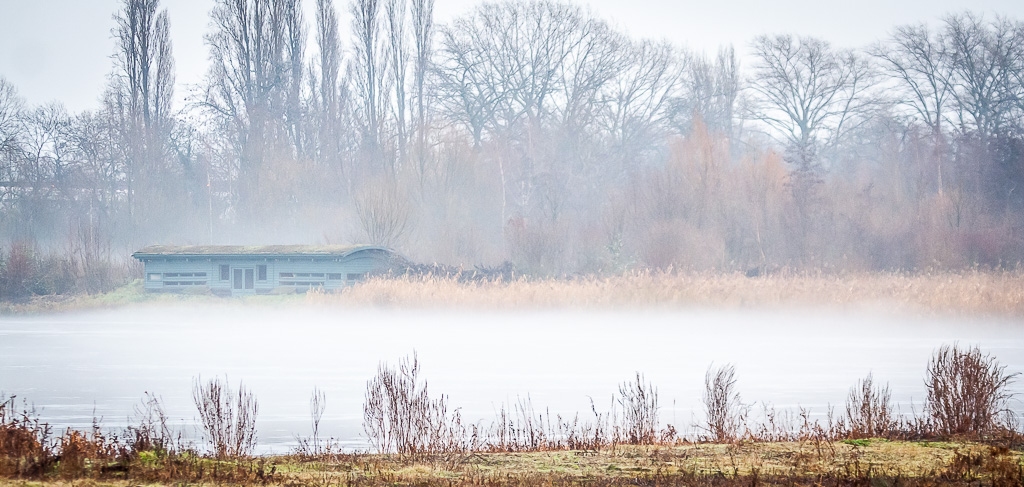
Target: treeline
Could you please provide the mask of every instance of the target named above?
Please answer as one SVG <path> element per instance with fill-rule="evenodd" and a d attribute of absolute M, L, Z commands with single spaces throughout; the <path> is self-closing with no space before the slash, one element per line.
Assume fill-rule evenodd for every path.
<path fill-rule="evenodd" d="M 633 267 L 741 270 L 781 266 L 902 270 L 1016 265 L 1024 253 L 1024 22 L 958 12 L 933 23 L 893 27 L 891 36 L 861 50 L 840 49 L 821 39 L 784 35 L 756 36 L 744 66 L 731 46 L 709 56 L 666 43 L 628 37 L 578 5 L 551 1 L 482 3 L 448 24 L 434 23 L 433 0 L 351 0 L 341 14 L 332 0 L 316 0 L 314 19 L 305 18 L 300 0 L 218 0 L 210 15 L 208 76 L 176 108 L 174 52 L 168 32 L 171 15 L 157 0 L 126 0 L 115 16 L 115 61 L 98 109 L 72 115 L 58 104 L 27 107 L 11 84 L 0 80 L 0 234 L 5 240 L 60 252 L 69 248 L 90 259 L 110 260 L 146 243 L 201 243 L 366 242 L 394 247 L 416 261 L 493 265 L 506 261 L 535 274 L 614 272 Z M 351 22 L 351 39 L 340 38 L 339 22 Z"/>

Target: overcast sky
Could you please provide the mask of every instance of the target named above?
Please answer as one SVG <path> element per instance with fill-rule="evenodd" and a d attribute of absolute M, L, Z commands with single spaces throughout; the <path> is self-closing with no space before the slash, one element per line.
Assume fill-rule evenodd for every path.
<path fill-rule="evenodd" d="M 824 0 L 628 0 L 574 0 L 633 36 L 665 39 L 697 49 L 713 51 L 720 45 L 733 43 L 741 52 L 753 36 L 764 33 L 788 33 L 817 36 L 843 47 L 859 47 L 883 38 L 895 25 L 925 21 L 932 22 L 944 14 L 968 9 L 989 15 L 999 13 L 1024 20 L 1024 0 L 916 0 L 912 1 L 862 0 L 839 2 Z M 0 75 L 13 83 L 30 105 L 59 101 L 75 112 L 96 107 L 112 66 L 114 14 L 123 0 L 0 0 Z M 163 0 L 161 5 L 169 10 L 175 58 L 177 63 L 178 97 L 186 95 L 187 85 L 199 83 L 206 70 L 208 52 L 202 38 L 208 29 L 208 14 L 215 0 Z M 436 19 L 445 22 L 471 9 L 478 0 L 435 0 Z M 348 0 L 335 0 L 344 29 L 349 25 Z M 311 12 L 315 1 L 303 0 L 307 11 Z"/>

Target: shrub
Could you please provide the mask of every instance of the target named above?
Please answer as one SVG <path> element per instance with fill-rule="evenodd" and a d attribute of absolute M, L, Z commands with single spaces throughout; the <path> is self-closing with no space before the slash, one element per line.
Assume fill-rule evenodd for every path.
<path fill-rule="evenodd" d="M 846 403 L 846 418 L 849 435 L 856 437 L 873 437 L 886 435 L 894 428 L 895 422 L 888 385 L 875 385 L 873 381 L 873 375 L 869 373 L 867 377 L 858 381 L 856 385 L 851 388 Z"/>
<path fill-rule="evenodd" d="M 310 412 L 312 432 L 312 436 L 307 438 L 297 438 L 298 445 L 296 451 L 299 456 L 308 457 L 320 457 L 331 450 L 331 445 L 329 440 L 325 446 L 323 445 L 319 436 L 320 424 L 326 408 L 326 394 L 319 387 L 314 387 L 310 399 Z"/>
<path fill-rule="evenodd" d="M 400 454 L 433 453 L 460 451 L 464 449 L 464 433 L 461 427 L 461 418 L 457 412 L 450 416 L 447 411 L 447 398 L 443 395 L 435 401 L 429 397 L 426 381 L 420 383 L 419 376 L 420 367 L 415 352 L 412 359 L 402 359 L 396 369 L 383 364 L 379 365 L 377 375 L 367 383 L 364 407 L 364 429 L 372 445 L 381 453 L 396 452 Z"/>
<path fill-rule="evenodd" d="M 944 345 L 934 352 L 926 372 L 927 410 L 933 425 L 941 435 L 979 435 L 987 433 L 1006 425 L 999 416 L 1009 419 L 1010 412 L 1006 405 L 1012 396 L 1008 387 L 1018 374 L 1008 374 L 1005 367 L 990 355 L 982 353 L 978 347 L 962 349 L 957 346 Z"/>
<path fill-rule="evenodd" d="M 254 395 L 240 383 L 236 397 L 226 382 L 216 378 L 203 384 L 199 378 L 193 382 L 193 398 L 200 416 L 200 422 L 213 453 L 218 458 L 251 456 L 257 442 L 255 421 L 258 413 L 258 402 Z"/>
<path fill-rule="evenodd" d="M 14 396 L 6 397 L 0 396 L 0 475 L 11 476 L 39 476 L 51 467 L 56 461 L 52 446 L 52 431 L 49 425 L 43 422 L 29 409 L 27 403 L 19 412 Z"/>
<path fill-rule="evenodd" d="M 173 449 L 173 437 L 167 423 L 168 419 L 160 398 L 146 391 L 144 398 L 134 408 L 131 423 L 127 428 L 125 434 L 130 450 L 137 454 L 144 452 L 171 453 Z"/>
<path fill-rule="evenodd" d="M 649 383 L 645 383 L 641 374 L 637 371 L 635 382 L 629 381 L 622 383 L 619 388 L 619 403 L 623 409 L 623 427 L 627 442 L 631 444 L 652 444 L 657 441 L 658 411 L 658 399 L 657 390 Z"/>
<path fill-rule="evenodd" d="M 702 400 L 706 415 L 706 421 L 705 429 L 714 441 L 729 441 L 737 438 L 745 417 L 745 408 L 736 389 L 735 366 L 730 363 L 717 368 L 710 366 L 705 377 L 705 388 Z"/>

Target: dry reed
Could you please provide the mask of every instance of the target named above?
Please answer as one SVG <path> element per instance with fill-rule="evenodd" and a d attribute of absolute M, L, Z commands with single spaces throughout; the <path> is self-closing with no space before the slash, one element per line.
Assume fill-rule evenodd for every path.
<path fill-rule="evenodd" d="M 517 309 L 525 307 L 572 307 L 603 308 L 627 306 L 791 307 L 882 308 L 937 315 L 946 314 L 1024 316 L 1024 274 L 1014 271 L 974 271 L 909 274 L 898 273 L 830 274 L 819 272 L 783 272 L 751 278 L 739 273 L 636 271 L 613 277 L 586 276 L 563 279 L 518 279 L 506 281 L 460 282 L 457 278 L 420 276 L 376 277 L 338 293 L 310 292 L 304 300 L 308 303 L 330 305 L 431 307 L 476 307 L 492 309 Z"/>
<path fill-rule="evenodd" d="M 874 383 L 873 375 L 869 373 L 865 379 L 859 380 L 857 384 L 851 388 L 846 405 L 846 426 L 849 430 L 849 436 L 858 437 L 875 437 L 887 435 L 896 425 L 896 421 L 891 401 L 891 395 L 888 385 L 878 385 Z"/>
<path fill-rule="evenodd" d="M 705 386 L 702 399 L 706 417 L 706 422 L 703 428 L 710 436 L 713 441 L 721 442 L 734 440 L 738 437 L 745 422 L 746 410 L 736 389 L 735 367 L 731 363 L 716 368 L 712 365 L 708 368 L 705 378 Z"/>

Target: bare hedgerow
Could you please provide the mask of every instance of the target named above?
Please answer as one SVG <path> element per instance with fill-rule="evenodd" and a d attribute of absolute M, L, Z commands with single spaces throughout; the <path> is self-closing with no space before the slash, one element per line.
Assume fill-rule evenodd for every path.
<path fill-rule="evenodd" d="M 200 422 L 213 453 L 217 458 L 240 457 L 251 455 L 255 449 L 257 440 L 256 433 L 256 419 L 258 412 L 258 400 L 241 382 L 236 396 L 225 381 L 216 378 L 203 383 L 200 378 L 193 381 L 193 399 L 200 416 Z"/>
<path fill-rule="evenodd" d="M 658 438 L 657 434 L 658 418 L 658 397 L 657 390 L 649 383 L 645 383 L 643 376 L 637 371 L 635 381 L 626 381 L 619 386 L 619 403 L 623 409 L 622 425 L 627 443 L 632 444 L 646 445 L 655 443 Z"/>
<path fill-rule="evenodd" d="M 891 401 L 891 395 L 888 385 L 876 385 L 873 380 L 873 376 L 870 372 L 866 378 L 858 381 L 856 385 L 851 388 L 846 403 L 846 421 L 849 435 L 855 437 L 870 437 L 883 436 L 892 431 L 896 423 Z"/>
<path fill-rule="evenodd" d="M 934 352 L 926 372 L 927 410 L 934 427 L 940 434 L 953 435 L 981 435 L 1006 426 L 1011 414 L 1008 408 L 1008 402 L 1012 397 L 1009 387 L 1018 374 L 1007 373 L 1005 365 L 1000 364 L 996 358 L 988 354 L 983 354 L 977 346 L 962 350 L 956 344 L 952 346 L 944 345 Z"/>
<path fill-rule="evenodd" d="M 713 365 L 709 367 L 705 377 L 705 388 L 702 400 L 706 415 L 706 423 L 704 427 L 714 441 L 731 441 L 738 437 L 746 415 L 746 407 L 742 404 L 739 394 L 736 390 L 735 365 L 727 364 L 716 369 Z"/>

